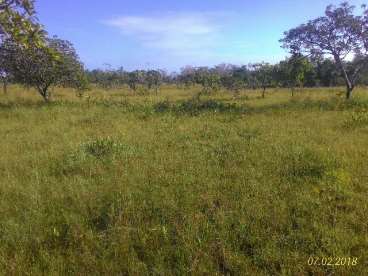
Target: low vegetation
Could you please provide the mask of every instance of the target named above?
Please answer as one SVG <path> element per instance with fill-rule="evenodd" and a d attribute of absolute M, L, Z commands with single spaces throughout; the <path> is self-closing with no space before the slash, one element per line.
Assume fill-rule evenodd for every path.
<path fill-rule="evenodd" d="M 296 91 L 293 98 L 286 89 L 270 90 L 265 100 L 260 96 L 262 91 L 240 91 L 237 100 L 224 91 L 195 98 L 201 87 L 183 90 L 170 86 L 163 86 L 157 95 L 139 96 L 130 90 L 88 91 L 88 97 L 79 97 L 65 89 L 55 89 L 53 103 L 43 103 L 35 90 L 25 91 L 22 87 L 10 86 L 8 95 L 0 95 L 0 214 L 0 271 L 6 275 L 63 275 L 67 274 L 138 275 L 364 275 L 368 273 L 366 255 L 368 250 L 367 233 L 368 210 L 366 202 L 367 197 L 368 123 L 367 117 L 368 99 L 365 88 L 357 88 L 355 98 L 348 101 L 336 95 L 345 88 L 325 89 L 307 89 Z M 309 256 L 330 257 L 357 257 L 358 261 L 356 266 L 308 266 Z"/>

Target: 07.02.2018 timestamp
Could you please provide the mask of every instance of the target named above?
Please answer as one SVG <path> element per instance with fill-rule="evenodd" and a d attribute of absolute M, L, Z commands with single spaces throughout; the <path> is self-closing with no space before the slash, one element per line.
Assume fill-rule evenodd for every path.
<path fill-rule="evenodd" d="M 308 265 L 313 266 L 354 266 L 358 265 L 358 258 L 356 257 L 312 257 L 312 256 L 308 258 Z"/>

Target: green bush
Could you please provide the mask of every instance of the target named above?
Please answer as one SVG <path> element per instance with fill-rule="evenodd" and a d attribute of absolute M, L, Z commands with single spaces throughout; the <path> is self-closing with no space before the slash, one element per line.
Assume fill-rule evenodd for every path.
<path fill-rule="evenodd" d="M 159 113 L 168 111 L 169 109 L 170 111 L 171 106 L 169 101 L 167 100 L 160 102 L 154 105 L 154 108 L 155 112 Z"/>
<path fill-rule="evenodd" d="M 112 139 L 112 138 L 108 137 L 106 138 L 101 138 L 82 144 L 82 148 L 85 153 L 100 159 L 113 156 L 118 154 L 126 150 L 130 150 L 130 148 L 126 145 Z"/>

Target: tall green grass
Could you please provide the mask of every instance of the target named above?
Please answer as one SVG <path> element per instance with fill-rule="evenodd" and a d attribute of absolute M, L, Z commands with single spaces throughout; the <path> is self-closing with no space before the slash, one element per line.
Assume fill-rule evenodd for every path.
<path fill-rule="evenodd" d="M 4 275 L 366 275 L 368 271 L 368 201 L 368 131 L 366 90 L 360 89 L 352 101 L 347 102 L 336 95 L 339 89 L 312 89 L 301 91 L 293 98 L 287 90 L 271 90 L 263 100 L 259 91 L 243 91 L 237 99 L 225 92 L 196 99 L 194 91 L 179 90 L 165 86 L 158 96 L 148 95 L 140 96 L 124 90 L 88 92 L 90 97 L 79 98 L 71 91 L 56 88 L 52 104 L 44 104 L 35 92 L 13 86 L 8 95 L 0 95 L 0 272 Z M 358 257 L 357 266 L 308 266 L 309 256 L 324 257 Z"/>

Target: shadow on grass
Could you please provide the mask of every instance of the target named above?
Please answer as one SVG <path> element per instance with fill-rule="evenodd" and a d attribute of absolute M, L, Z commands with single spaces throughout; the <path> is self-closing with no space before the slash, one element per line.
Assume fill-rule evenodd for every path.
<path fill-rule="evenodd" d="M 48 102 L 40 101 L 26 101 L 22 100 L 24 101 L 12 102 L 0 102 L 0 110 L 11 110 L 21 108 L 35 108 L 33 109 L 50 108 L 64 106 L 71 106 L 75 107 L 76 106 L 81 106 L 82 108 L 82 104 L 77 102 L 65 101 L 52 101 Z"/>
<path fill-rule="evenodd" d="M 288 111 L 336 111 L 353 110 L 364 109 L 368 108 L 368 100 L 359 98 L 353 99 L 348 101 L 344 99 L 333 98 L 325 100 L 315 100 L 308 98 L 302 100 L 298 99 L 292 99 L 286 102 L 269 105 L 260 106 L 254 107 L 248 107 L 247 109 L 249 113 L 262 113 Z"/>
<path fill-rule="evenodd" d="M 162 113 L 169 112 L 180 115 L 188 115 L 195 116 L 205 112 L 231 113 L 244 113 L 248 110 L 244 105 L 240 106 L 234 103 L 227 103 L 222 101 L 210 100 L 203 100 L 201 101 L 197 99 L 192 99 L 175 103 L 171 103 L 167 101 L 160 102 L 154 105 L 154 111 L 157 113 Z"/>
<path fill-rule="evenodd" d="M 287 111 L 310 111 L 314 110 L 325 111 L 332 111 L 353 110 L 357 109 L 368 108 L 368 100 L 359 99 L 359 98 L 348 101 L 340 99 L 318 100 L 307 99 L 302 100 L 294 99 L 281 103 L 259 106 L 252 106 L 248 104 L 226 103 L 225 101 L 215 100 L 204 100 L 200 101 L 195 99 L 173 103 L 167 101 L 159 102 L 153 106 L 155 113 L 165 113 L 169 112 L 180 115 L 188 115 L 195 116 L 207 112 L 229 113 L 238 114 L 252 114 L 269 113 Z"/>
<path fill-rule="evenodd" d="M 281 110 L 292 110 L 290 111 L 299 110 L 306 110 L 306 111 L 310 110 L 331 111 L 338 111 L 359 109 L 368 107 L 368 101 L 364 99 L 358 99 L 360 98 L 353 99 L 348 101 L 344 99 L 333 98 L 326 100 L 315 100 L 308 98 L 302 100 L 292 99 L 287 102 L 283 103 L 266 106 L 258 107 L 253 109 L 254 112 L 264 112 L 268 110 L 274 111 Z"/>
<path fill-rule="evenodd" d="M 183 115 L 196 116 L 201 114 L 210 112 L 217 113 L 244 114 L 253 114 L 268 113 L 288 111 L 309 111 L 313 110 L 326 111 L 337 111 L 363 109 L 368 109 L 368 99 L 357 98 L 348 101 L 344 99 L 334 98 L 320 100 L 316 100 L 308 98 L 304 99 L 292 99 L 286 102 L 274 104 L 267 104 L 260 106 L 253 106 L 249 104 L 226 102 L 226 100 L 219 100 L 209 99 L 201 100 L 194 98 L 183 101 L 169 102 L 168 100 L 159 102 L 155 104 L 145 103 L 130 103 L 126 101 L 96 100 L 91 100 L 90 102 L 82 101 L 54 101 L 47 103 L 39 101 L 0 102 L 0 110 L 9 110 L 21 108 L 42 108 L 67 107 L 77 107 L 85 109 L 92 107 L 98 107 L 124 109 L 127 112 L 133 112 L 144 113 L 148 116 L 156 114 L 172 113 L 178 115 Z"/>
<path fill-rule="evenodd" d="M 4 110 L 9 109 L 9 110 L 13 109 L 22 108 L 37 108 L 45 105 L 45 103 L 41 102 L 22 101 L 18 101 L 20 102 L 9 102 L 3 103 L 5 102 L 0 102 L 0 110 Z"/>

